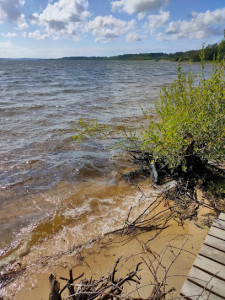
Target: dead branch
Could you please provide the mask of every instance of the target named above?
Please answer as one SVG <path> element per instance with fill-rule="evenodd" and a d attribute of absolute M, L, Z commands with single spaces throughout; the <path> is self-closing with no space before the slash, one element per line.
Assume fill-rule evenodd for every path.
<path fill-rule="evenodd" d="M 85 278 L 78 282 L 77 282 L 84 274 L 79 275 L 75 279 L 73 276 L 72 270 L 69 271 L 69 278 L 61 278 L 62 280 L 66 280 L 67 282 L 64 288 L 60 292 L 58 284 L 54 284 L 54 289 L 59 294 L 60 298 L 49 298 L 49 300 L 57 300 L 61 299 L 61 295 L 65 288 L 66 287 L 68 291 L 68 296 L 62 299 L 79 300 L 114 300 L 164 300 L 168 294 L 172 293 L 175 289 L 167 284 L 167 279 L 172 276 L 180 276 L 178 275 L 170 275 L 171 268 L 180 255 L 183 251 L 194 254 L 184 249 L 187 239 L 184 239 L 180 247 L 178 247 L 172 243 L 177 239 L 173 237 L 158 254 L 151 251 L 147 245 L 142 243 L 142 251 L 124 258 L 120 257 L 117 259 L 109 275 L 105 275 L 97 279 L 90 278 L 89 280 Z M 120 272 L 123 267 L 127 267 L 128 260 L 132 260 L 135 256 L 137 261 L 140 257 L 141 263 L 140 261 L 133 266 L 125 276 L 121 276 Z M 148 280 L 147 284 L 141 284 L 140 269 L 141 264 L 143 264 L 148 268 L 144 270 Z M 141 289 L 145 288 L 149 291 L 149 295 L 146 299 L 141 296 Z M 163 265 L 167 262 L 167 254 L 168 252 L 174 255 L 168 266 Z M 130 287 L 128 291 L 124 288 L 126 283 L 130 285 Z M 52 275 L 52 279 L 57 282 L 56 278 Z"/>
<path fill-rule="evenodd" d="M 69 292 L 69 297 L 64 299 L 83 300 L 92 300 L 97 298 L 103 300 L 112 299 L 113 297 L 117 297 L 122 294 L 123 290 L 123 285 L 127 282 L 135 282 L 136 284 L 140 284 L 140 277 L 136 274 L 138 273 L 141 262 L 137 264 L 135 269 L 129 273 L 124 277 L 116 279 L 117 267 L 122 257 L 117 259 L 112 272 L 108 277 L 103 276 L 98 280 L 93 279 L 87 280 L 86 278 L 81 280 L 78 285 L 73 283 L 84 275 L 82 274 L 73 280 L 73 274 L 71 269 L 69 272 L 69 279 L 61 277 L 62 280 L 67 280 L 66 284 L 60 292 L 59 284 L 54 275 L 50 275 L 49 279 L 50 281 L 50 291 L 49 300 L 62 300 L 61 295 L 63 291 L 67 288 Z"/>
<path fill-rule="evenodd" d="M 60 285 L 58 281 L 57 281 L 55 276 L 52 273 L 49 277 L 50 289 L 49 300 L 62 300 L 60 292 Z"/>

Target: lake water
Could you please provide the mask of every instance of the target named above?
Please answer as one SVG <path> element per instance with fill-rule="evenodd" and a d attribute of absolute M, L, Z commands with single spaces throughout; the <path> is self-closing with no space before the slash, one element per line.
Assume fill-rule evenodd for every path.
<path fill-rule="evenodd" d="M 123 157 L 118 158 L 115 151 L 111 148 L 115 141 L 112 137 L 99 141 L 90 141 L 77 146 L 71 137 L 74 133 L 74 127 L 79 118 L 89 119 L 98 118 L 101 123 L 108 124 L 114 131 L 121 125 L 138 126 L 142 113 L 141 108 L 154 107 L 154 99 L 158 94 L 163 83 L 171 83 L 177 72 L 177 64 L 172 62 L 137 61 L 133 62 L 101 61 L 25 60 L 6 61 L 2 60 L 0 64 L 0 130 L 1 136 L 0 161 L 0 247 L 1 263 L 9 262 L 21 255 L 28 253 L 34 247 L 40 247 L 50 236 L 54 241 L 54 251 L 65 251 L 72 246 L 89 240 L 121 225 L 127 214 L 128 208 L 136 203 L 137 199 L 136 191 L 126 182 L 120 179 L 120 174 L 131 166 Z M 198 73 L 200 69 L 199 65 L 194 65 L 193 70 Z"/>

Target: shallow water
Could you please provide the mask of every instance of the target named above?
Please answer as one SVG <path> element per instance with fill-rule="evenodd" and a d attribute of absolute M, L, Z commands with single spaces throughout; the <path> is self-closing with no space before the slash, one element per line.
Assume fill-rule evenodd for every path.
<path fill-rule="evenodd" d="M 129 207 L 135 203 L 136 195 L 128 183 L 119 180 L 119 175 L 131 165 L 122 158 L 116 158 L 116 150 L 111 149 L 115 139 L 107 139 L 100 141 L 90 141 L 77 146 L 71 137 L 74 133 L 74 126 L 79 118 L 89 119 L 98 118 L 100 123 L 109 124 L 113 130 L 124 124 L 128 126 L 138 124 L 142 113 L 141 108 L 153 107 L 154 99 L 158 94 L 163 82 L 170 83 L 176 75 L 177 64 L 170 62 L 149 62 L 85 61 L 37 60 L 28 61 L 16 60 L 14 61 L 0 61 L 0 131 L 1 137 L 0 158 L 0 218 L 1 222 L 0 231 L 0 264 L 3 264 L 29 252 L 31 248 L 39 245 L 50 236 L 66 236 L 70 242 L 65 243 L 65 246 L 55 247 L 54 252 L 67 250 L 75 240 L 77 244 L 104 233 L 114 228 L 123 221 Z M 194 71 L 199 72 L 201 67 L 194 65 Z"/>

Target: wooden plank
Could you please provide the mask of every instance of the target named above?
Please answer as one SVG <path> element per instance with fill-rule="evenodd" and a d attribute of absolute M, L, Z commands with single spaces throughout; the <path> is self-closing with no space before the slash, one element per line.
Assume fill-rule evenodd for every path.
<path fill-rule="evenodd" d="M 225 241 L 225 230 L 220 229 L 215 227 L 211 227 L 211 228 L 208 234 L 220 239 Z"/>
<path fill-rule="evenodd" d="M 225 230 L 225 221 L 217 219 L 216 220 L 215 219 L 213 223 L 212 226 Z"/>
<path fill-rule="evenodd" d="M 218 300 L 225 299 L 225 214 L 221 213 L 218 219 L 214 221 L 201 249 L 191 269 L 187 279 L 184 284 L 181 291 L 180 295 L 183 299 L 200 300 L 204 300 L 208 299 L 213 300 Z"/>
<path fill-rule="evenodd" d="M 196 283 L 198 284 L 202 287 L 212 291 L 212 292 L 216 294 L 222 298 L 225 299 L 225 281 L 222 280 L 214 277 L 211 275 L 203 271 L 198 269 L 199 268 L 192 267 L 192 268 L 188 276 L 188 277 L 191 281 Z"/>
<path fill-rule="evenodd" d="M 213 260 L 217 262 L 223 264 L 221 265 L 225 265 L 225 256 L 224 252 L 223 252 L 219 250 L 215 249 L 203 244 L 203 245 L 200 251 L 200 255 L 201 253 L 202 255 L 212 259 Z"/>
<path fill-rule="evenodd" d="M 221 251 L 224 251 L 225 253 L 225 241 L 221 240 L 211 236 L 207 235 L 207 236 L 204 243 L 205 244 L 215 248 Z"/>
<path fill-rule="evenodd" d="M 203 270 L 207 271 L 207 272 L 217 276 L 224 280 L 225 280 L 225 266 L 218 263 L 202 256 L 200 255 L 198 255 L 194 263 L 194 266 L 202 269 Z M 225 281 L 224 284 L 225 286 Z"/>
<path fill-rule="evenodd" d="M 191 282 L 187 280 L 186 280 L 183 286 L 180 294 L 185 297 L 185 296 L 192 299 L 193 300 L 198 300 L 196 299 L 203 300 L 221 300 L 222 298 L 215 295 L 207 291 Z"/>
<path fill-rule="evenodd" d="M 220 213 L 219 218 L 221 220 L 225 221 L 225 214 L 224 213 Z"/>

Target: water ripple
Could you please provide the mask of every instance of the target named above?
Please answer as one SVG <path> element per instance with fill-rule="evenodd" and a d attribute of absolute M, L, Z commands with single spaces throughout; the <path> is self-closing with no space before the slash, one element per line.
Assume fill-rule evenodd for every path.
<path fill-rule="evenodd" d="M 77 207 L 81 207 L 80 216 L 85 204 L 85 189 L 89 189 L 87 214 L 91 206 L 91 219 L 98 220 L 97 214 L 102 210 L 108 215 L 108 210 L 104 208 L 109 198 L 107 193 L 111 193 L 119 187 L 115 184 L 111 189 L 107 188 L 112 181 L 116 182 L 116 173 L 123 163 L 114 159 L 115 150 L 111 149 L 113 140 L 91 141 L 77 146 L 70 137 L 74 134 L 74 126 L 79 118 L 89 119 L 98 118 L 101 123 L 109 124 L 114 131 L 124 123 L 127 125 L 140 123 L 142 112 L 140 107 L 153 107 L 154 98 L 158 95 L 162 82 L 170 83 L 176 74 L 177 64 L 170 62 L 154 62 L 148 61 L 138 62 L 93 61 L 34 60 L 28 61 L 18 60 L 13 61 L 0 61 L 1 86 L 0 91 L 0 131 L 1 137 L 0 158 L 0 217 L 5 220 L 0 228 L 3 243 L 7 249 L 18 247 L 20 239 L 16 240 L 22 231 L 26 235 L 31 231 L 36 232 L 40 239 L 43 227 L 45 234 L 50 220 L 58 223 L 56 230 L 61 230 L 62 226 L 67 225 L 69 216 L 77 217 L 80 213 Z M 56 215 L 57 209 L 62 209 L 65 204 L 66 208 L 73 206 L 71 210 Z M 96 185 L 105 178 L 105 186 L 95 190 Z M 35 238 L 31 235 L 28 241 L 36 242 Z M 201 67 L 194 65 L 195 71 L 199 71 Z M 89 200 L 95 192 L 95 200 Z M 73 201 L 67 195 L 71 192 Z M 116 203 L 120 208 L 121 199 Z M 88 187 L 83 183 L 90 183 Z M 55 201 L 46 201 L 53 198 Z M 67 201 L 63 202 L 66 196 Z"/>

